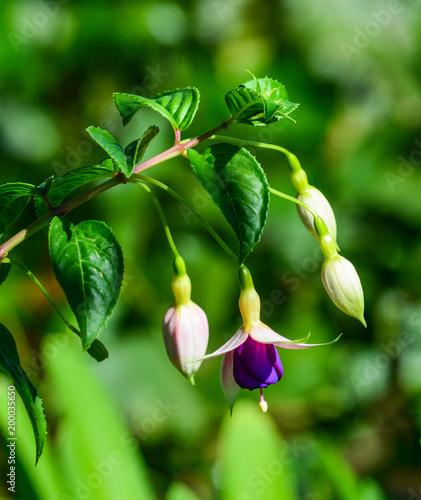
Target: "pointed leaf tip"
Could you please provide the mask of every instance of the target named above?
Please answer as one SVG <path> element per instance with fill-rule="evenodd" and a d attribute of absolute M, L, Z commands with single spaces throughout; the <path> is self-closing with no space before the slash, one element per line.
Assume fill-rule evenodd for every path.
<path fill-rule="evenodd" d="M 91 126 L 86 129 L 94 141 L 104 149 L 108 154 L 116 163 L 123 174 L 128 177 L 131 174 L 132 170 L 127 164 L 125 154 L 122 147 L 118 144 L 112 135 L 107 131 L 97 127 Z"/>
<path fill-rule="evenodd" d="M 88 349 L 92 344 L 111 316 L 118 300 L 122 283 L 124 270 L 123 258 L 120 246 L 111 230 L 105 223 L 98 221 L 84 221 L 75 226 L 64 218 L 55 217 L 50 224 L 49 237 L 49 249 L 54 271 L 58 281 L 63 289 L 70 306 L 77 319 L 84 350 Z M 94 351 L 99 359 L 108 354 L 101 344 L 95 344 Z"/>

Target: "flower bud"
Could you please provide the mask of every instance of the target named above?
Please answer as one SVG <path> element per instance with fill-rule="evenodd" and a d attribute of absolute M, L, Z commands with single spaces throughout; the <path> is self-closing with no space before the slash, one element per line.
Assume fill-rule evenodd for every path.
<path fill-rule="evenodd" d="M 325 260 L 322 267 L 321 277 L 322 282 L 326 291 L 333 302 L 338 308 L 347 314 L 359 320 L 366 327 L 366 323 L 363 315 L 364 311 L 364 299 L 363 292 L 360 280 L 354 266 L 346 259 L 338 254 Z"/>
<path fill-rule="evenodd" d="M 163 320 L 162 329 L 164 342 L 169 359 L 178 370 L 194 384 L 194 375 L 198 370 L 201 364 L 201 361 L 190 362 L 190 360 L 199 358 L 204 356 L 207 349 L 209 334 L 209 330 L 207 318 L 204 312 L 198 305 L 191 301 L 191 283 L 186 271 L 185 264 L 182 258 L 178 256 L 174 262 L 174 277 L 172 283 L 172 287 L 175 298 L 175 305 L 170 308 L 165 315 Z"/>
<path fill-rule="evenodd" d="M 289 152 L 287 159 L 290 170 L 290 176 L 293 184 L 297 191 L 297 199 L 307 205 L 323 219 L 329 232 L 336 241 L 337 232 L 335 216 L 329 203 L 323 194 L 316 188 L 310 185 L 306 173 L 295 155 Z M 318 240 L 318 234 L 315 228 L 313 215 L 303 206 L 297 205 L 297 210 L 300 217 L 305 226 L 314 237 Z"/>
<path fill-rule="evenodd" d="M 326 197 L 316 188 L 310 185 L 305 191 L 297 194 L 297 199 L 306 204 L 316 212 L 324 221 L 330 234 L 336 241 L 337 229 L 334 213 Z M 312 235 L 317 239 L 319 238 L 314 225 L 314 217 L 307 209 L 297 204 L 297 210 L 300 217 L 305 226 Z"/>
<path fill-rule="evenodd" d="M 185 305 L 171 307 L 164 316 L 162 327 L 164 343 L 169 358 L 173 365 L 187 378 L 194 384 L 194 376 L 200 366 L 202 361 L 198 361 L 190 362 L 190 360 L 199 358 L 204 356 L 207 349 L 209 334 L 209 330 L 207 318 L 204 312 L 198 305 L 191 301 L 189 304 Z"/>

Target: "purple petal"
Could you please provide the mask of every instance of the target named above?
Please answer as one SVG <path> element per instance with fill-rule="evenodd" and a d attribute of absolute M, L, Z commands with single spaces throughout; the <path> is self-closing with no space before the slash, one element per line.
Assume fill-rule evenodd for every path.
<path fill-rule="evenodd" d="M 267 387 L 268 385 L 276 383 L 282 378 L 283 370 L 279 355 L 274 345 L 258 343 L 250 337 L 243 344 L 234 351 L 234 356 L 233 371 L 235 380 L 239 386 L 250 390 Z"/>
<path fill-rule="evenodd" d="M 225 398 L 229 406 L 231 413 L 240 388 L 237 384 L 234 378 L 233 371 L 233 350 L 224 355 L 221 367 L 221 386 L 224 393 Z"/>

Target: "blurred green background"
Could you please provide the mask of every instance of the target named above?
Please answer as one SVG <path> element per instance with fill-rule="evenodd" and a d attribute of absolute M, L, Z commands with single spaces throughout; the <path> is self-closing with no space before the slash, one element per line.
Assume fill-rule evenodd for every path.
<path fill-rule="evenodd" d="M 99 162 L 103 156 L 84 131 L 91 124 L 108 129 L 123 145 L 141 136 L 148 126 L 156 123 L 162 130 L 147 152 L 150 157 L 173 145 L 172 128 L 154 112 L 144 109 L 124 130 L 112 102 L 113 91 L 136 93 L 149 97 L 166 90 L 195 85 L 201 91 L 201 107 L 187 137 L 202 133 L 229 116 L 222 96 L 250 77 L 244 70 L 279 80 L 287 87 L 291 101 L 302 103 L 291 120 L 259 129 L 240 124 L 229 132 L 236 137 L 280 144 L 297 154 L 311 181 L 327 195 L 336 213 L 341 252 L 355 264 L 365 289 L 367 330 L 332 306 L 320 283 L 321 254 L 314 239 L 304 230 L 291 203 L 273 198 L 265 235 L 247 261 L 263 303 L 262 320 L 287 338 L 300 338 L 311 330 L 313 342 L 325 342 L 344 332 L 339 344 L 314 350 L 280 352 L 286 375 L 280 383 L 265 390 L 270 413 L 259 415 L 257 393 L 242 390 L 231 420 L 219 384 L 220 358 L 204 362 L 193 387 L 177 373 L 166 357 L 160 331 L 161 319 L 171 303 L 172 259 L 156 211 L 145 193 L 133 186 L 119 186 L 71 213 L 70 220 L 102 219 L 112 227 L 124 250 L 126 273 L 120 304 L 101 338 L 110 350 L 110 358 L 99 365 L 83 352 L 61 324 L 40 292 L 19 270 L 14 270 L 1 288 L 0 318 L 15 336 L 23 366 L 42 397 L 49 424 L 48 447 L 35 470 L 33 435 L 23 409 L 19 411 L 18 472 L 19 499 L 117 498 L 182 500 L 421 499 L 421 305 L 420 301 L 421 133 L 420 56 L 421 21 L 419 1 L 364 1 L 258 0 L 135 1 L 4 0 L 0 6 L 0 182 L 23 181 L 38 184 L 48 176 Z M 193 299 L 207 311 L 211 332 L 209 351 L 225 342 L 239 325 L 238 292 L 235 267 L 204 229 L 165 194 L 157 191 L 193 282 Z M 186 160 L 179 158 L 152 168 L 150 173 L 187 196 L 230 244 L 236 245 L 231 230 L 203 193 Z M 40 233 L 13 250 L 13 257 L 27 264 L 71 318 L 50 266 L 45 235 Z M 284 158 L 274 152 L 252 151 L 266 170 L 271 186 L 294 195 Z M 1 431 L 5 432 L 6 377 L 1 378 Z M 34 219 L 29 208 L 16 224 L 17 231 Z M 3 496 L 7 498 L 5 453 L 1 455 Z"/>

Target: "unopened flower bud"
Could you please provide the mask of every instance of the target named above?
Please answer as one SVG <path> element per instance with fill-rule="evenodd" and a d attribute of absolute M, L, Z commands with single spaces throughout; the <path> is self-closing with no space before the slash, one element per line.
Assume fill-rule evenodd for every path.
<path fill-rule="evenodd" d="M 354 266 L 346 259 L 338 254 L 332 257 L 326 258 L 323 264 L 321 275 L 322 282 L 326 291 L 333 302 L 338 308 L 350 316 L 356 318 L 366 327 L 366 323 L 363 315 L 364 311 L 364 300 L 363 291 L 359 277 Z"/>
<path fill-rule="evenodd" d="M 297 194 L 297 199 L 306 204 L 316 212 L 324 221 L 330 234 L 336 241 L 337 230 L 335 216 L 333 211 L 328 201 L 321 191 L 313 186 L 309 186 L 308 189 L 303 192 Z M 305 226 L 312 235 L 318 240 L 318 235 L 314 223 L 314 217 L 307 209 L 300 205 L 297 205 L 297 210 L 300 217 Z"/>
<path fill-rule="evenodd" d="M 290 153 L 287 157 L 292 182 L 297 191 L 297 199 L 307 205 L 323 219 L 329 232 L 336 241 L 337 232 L 335 216 L 331 207 L 325 196 L 315 187 L 310 185 L 305 171 L 302 168 L 296 156 Z M 318 240 L 318 234 L 315 228 L 313 215 L 303 206 L 297 205 L 297 210 L 300 217 L 305 226 L 314 237 Z"/>
<path fill-rule="evenodd" d="M 175 305 L 169 308 L 163 319 L 162 329 L 164 342 L 169 359 L 178 370 L 194 384 L 194 376 L 201 364 L 201 361 L 190 362 L 190 360 L 199 358 L 204 356 L 207 349 L 209 334 L 209 329 L 206 315 L 202 309 L 190 299 L 191 287 L 191 282 L 185 270 L 185 265 L 181 257 L 177 257 L 174 263 L 174 277 L 172 283 L 172 287 L 175 298 Z"/>

